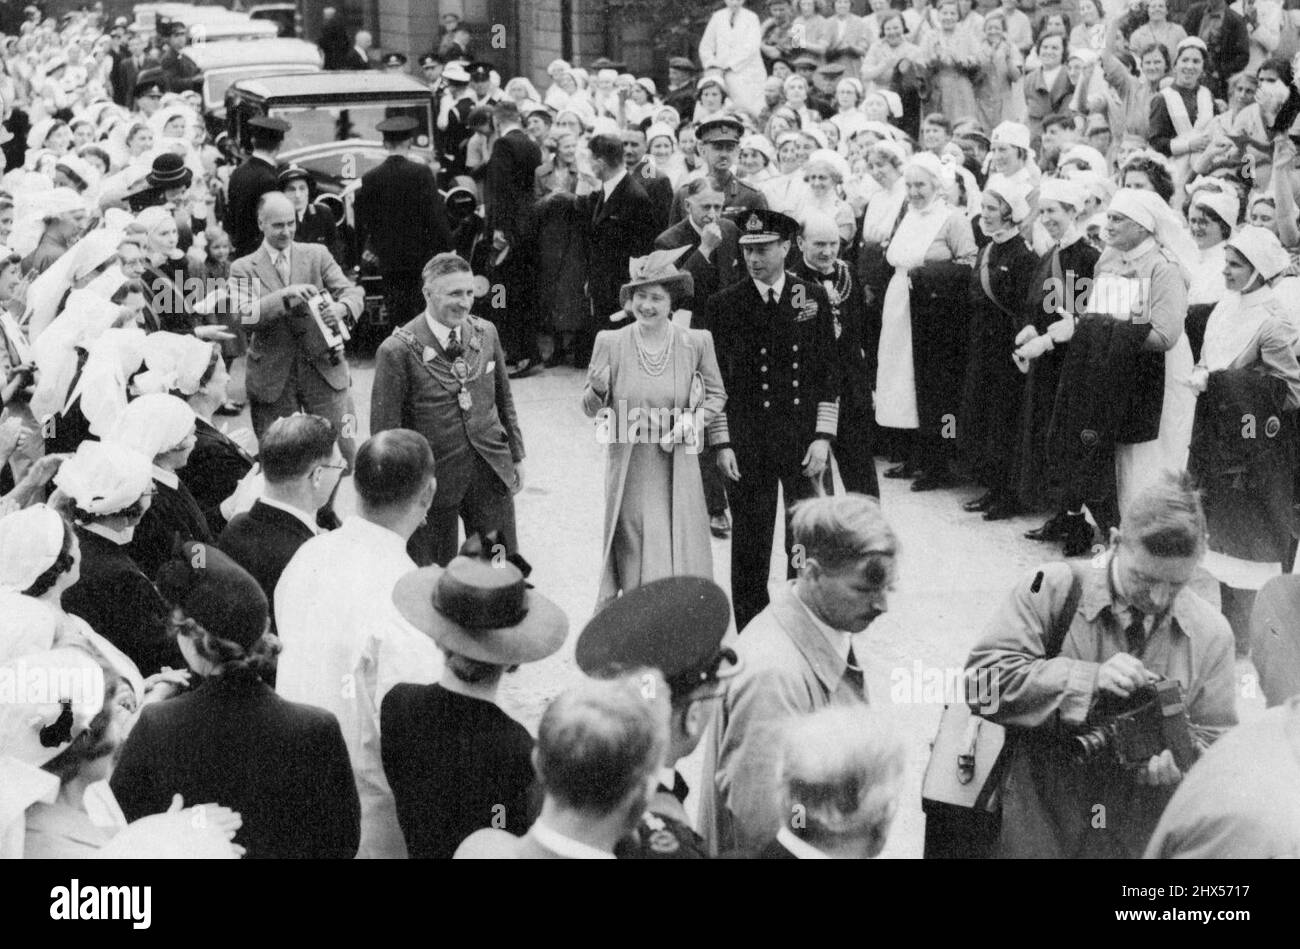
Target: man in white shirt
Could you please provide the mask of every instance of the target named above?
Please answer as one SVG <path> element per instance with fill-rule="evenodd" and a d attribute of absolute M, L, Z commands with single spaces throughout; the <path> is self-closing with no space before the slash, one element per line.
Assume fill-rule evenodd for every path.
<path fill-rule="evenodd" d="M 863 495 L 848 494 L 807 500 L 796 508 L 789 526 L 800 566 L 798 578 L 771 589 L 771 603 L 746 626 L 735 647 L 742 669 L 731 679 L 722 707 L 714 717 L 706 737 L 700 827 L 712 854 L 737 850 L 751 853 L 771 841 L 782 823 L 776 782 L 781 730 L 789 718 L 835 704 L 860 704 L 868 701 L 860 657 L 866 653 L 865 630 L 887 608 L 886 597 L 893 582 L 898 544 L 876 501 Z"/>
<path fill-rule="evenodd" d="M 668 722 L 661 696 L 643 688 L 643 676 L 638 674 L 607 681 L 589 680 L 564 692 L 549 705 L 540 722 L 533 762 L 545 792 L 541 814 L 523 838 L 495 829 L 479 830 L 467 838 L 456 852 L 456 859 L 614 859 L 614 848 L 638 823 L 657 780 L 668 742 Z"/>
<path fill-rule="evenodd" d="M 317 415 L 299 414 L 273 421 L 259 444 L 259 462 L 264 483 L 263 491 L 248 511 L 235 515 L 217 540 L 217 546 L 256 579 L 273 607 L 276 589 L 283 571 L 300 547 L 318 534 L 317 512 L 328 503 L 346 465 L 336 444 L 336 433 L 328 420 Z M 272 630 L 277 629 L 272 608 Z"/>
<path fill-rule="evenodd" d="M 725 0 L 725 6 L 711 17 L 706 27 L 699 46 L 701 64 L 705 74 L 720 74 L 727 87 L 728 95 L 734 106 L 757 117 L 763 108 L 762 87 L 766 74 L 762 56 L 762 27 L 758 15 L 744 7 L 744 0 Z"/>
<path fill-rule="evenodd" d="M 277 692 L 286 699 L 322 707 L 337 715 L 351 758 L 361 802 L 361 839 L 358 858 L 405 858 L 407 853 L 379 752 L 379 715 L 383 696 L 397 682 L 432 683 L 441 675 L 442 659 L 432 641 L 405 623 L 393 604 L 392 593 L 398 579 L 416 567 L 406 552 L 407 541 L 426 515 L 436 487 L 433 454 L 424 436 L 406 429 L 393 429 L 370 438 L 357 453 L 354 478 L 358 499 L 358 516 L 349 517 L 340 528 L 306 542 L 286 567 L 274 594 L 278 631 L 284 646 L 277 672 Z"/>

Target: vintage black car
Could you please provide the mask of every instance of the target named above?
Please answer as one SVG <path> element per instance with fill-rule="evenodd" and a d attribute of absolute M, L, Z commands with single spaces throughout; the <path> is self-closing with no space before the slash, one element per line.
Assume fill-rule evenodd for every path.
<path fill-rule="evenodd" d="M 362 176 L 386 158 L 377 124 L 397 115 L 414 117 L 418 126 L 411 153 L 413 158 L 434 164 L 431 130 L 435 121 L 429 87 L 408 76 L 375 72 L 330 71 L 240 79 L 226 89 L 226 131 L 243 152 L 250 148 L 248 121 L 259 114 L 282 118 L 291 125 L 278 157 L 283 164 L 298 164 L 312 173 L 318 203 L 331 207 L 345 245 L 340 265 L 366 290 L 366 310 L 354 335 L 358 348 L 368 348 L 391 331 L 391 322 L 384 307 L 378 274 L 372 264 L 362 260 L 360 248 L 356 247 L 352 201 Z"/>
<path fill-rule="evenodd" d="M 192 82 L 193 88 L 201 94 L 208 130 L 214 137 L 225 128 L 225 93 L 232 84 L 240 79 L 278 75 L 321 72 L 323 59 L 318 46 L 298 39 L 268 39 L 252 43 L 237 41 L 208 42 L 187 47 L 181 57 L 191 63 L 198 74 Z"/>

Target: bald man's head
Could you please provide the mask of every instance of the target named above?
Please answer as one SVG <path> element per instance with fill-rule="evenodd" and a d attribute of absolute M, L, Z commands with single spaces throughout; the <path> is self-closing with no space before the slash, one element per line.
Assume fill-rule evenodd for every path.
<path fill-rule="evenodd" d="M 839 227 L 833 218 L 823 213 L 814 212 L 808 214 L 805 218 L 799 240 L 799 244 L 806 263 L 815 270 L 827 273 L 832 271 L 840 249 L 841 239 Z"/>
<path fill-rule="evenodd" d="M 297 219 L 295 210 L 289 198 L 281 192 L 275 191 L 264 194 L 258 203 L 258 224 L 268 244 L 276 250 L 285 250 L 293 240 L 296 230 Z"/>

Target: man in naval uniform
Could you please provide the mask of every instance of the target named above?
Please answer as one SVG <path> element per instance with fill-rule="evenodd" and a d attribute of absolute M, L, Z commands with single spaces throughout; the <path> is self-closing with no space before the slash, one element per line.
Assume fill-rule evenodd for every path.
<path fill-rule="evenodd" d="M 718 447 L 718 465 L 727 478 L 733 521 L 732 564 L 732 597 L 738 631 L 768 604 L 767 587 L 778 485 L 787 510 L 794 502 L 820 493 L 838 423 L 839 366 L 831 307 L 825 290 L 786 271 L 784 265 L 799 224 L 779 211 L 754 210 L 740 216 L 740 241 L 748 277 L 715 295 L 707 305 L 729 406 L 709 425 L 709 444 Z M 787 576 L 795 576 L 788 531 L 786 535 Z"/>

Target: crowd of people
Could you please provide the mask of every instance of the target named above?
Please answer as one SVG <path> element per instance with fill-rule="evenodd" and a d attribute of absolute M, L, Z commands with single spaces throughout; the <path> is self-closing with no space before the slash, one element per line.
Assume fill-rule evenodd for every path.
<path fill-rule="evenodd" d="M 879 503 L 877 472 L 952 499 L 953 517 L 1046 517 L 1028 536 L 1088 562 L 1046 564 L 1014 589 L 971 651 L 966 674 L 1002 697 L 987 719 L 1028 737 L 1006 744 L 997 856 L 1300 854 L 1300 827 L 1271 807 L 1280 783 L 1248 801 L 1207 791 L 1207 769 L 1241 767 L 1244 743 L 1280 747 L 1300 708 L 1294 698 L 1249 727 L 1237 727 L 1234 659 L 1248 654 L 1255 594 L 1295 566 L 1300 388 L 1300 155 L 1300 20 L 1274 0 L 1080 2 L 1076 13 L 954 1 L 769 2 L 766 19 L 730 0 L 708 20 L 695 57 L 672 57 L 665 86 L 610 61 L 550 64 L 545 90 L 475 58 L 474 35 L 451 13 L 417 66 L 431 93 L 434 161 L 415 147 L 421 124 L 403 113 L 378 124 L 388 156 L 351 187 L 342 219 L 316 203 L 312 174 L 279 158 L 293 115 L 252 117 L 247 148 L 209 131 L 175 25 L 154 38 L 86 12 L 48 20 L 33 6 L 3 42 L 0 98 L 0 684 L 28 683 L 0 704 L 0 767 L 13 788 L 0 813 L 0 848 L 29 856 L 196 854 L 235 857 L 870 857 L 881 853 L 901 800 L 905 759 L 895 727 L 871 709 L 860 655 L 896 577 L 899 542 Z M 573 363 L 574 397 L 608 451 L 596 613 L 575 641 L 584 680 L 550 702 L 535 738 L 497 703 L 503 676 L 564 647 L 570 620 L 529 582 L 515 521 L 526 451 L 511 381 Z M 1172 679 L 1182 688 L 1190 738 L 1136 763 L 1067 763 L 1061 749 L 1108 708 Z M 358 268 L 375 268 L 393 330 L 377 347 L 368 426 L 357 417 L 345 339 L 367 311 Z M 320 40 L 326 68 L 408 70 L 402 54 L 379 55 L 330 10 Z M 675 764 L 699 748 L 704 760 L 697 821 Z M 731 538 L 729 594 L 714 582 L 712 537 Z M 768 584 L 777 515 L 785 521 L 786 582 Z M 342 520 L 334 505 L 347 478 L 357 511 Z M 227 430 L 216 417 L 248 412 L 252 431 Z M 1089 819 L 1100 801 L 1112 816 L 1101 832 Z"/>

